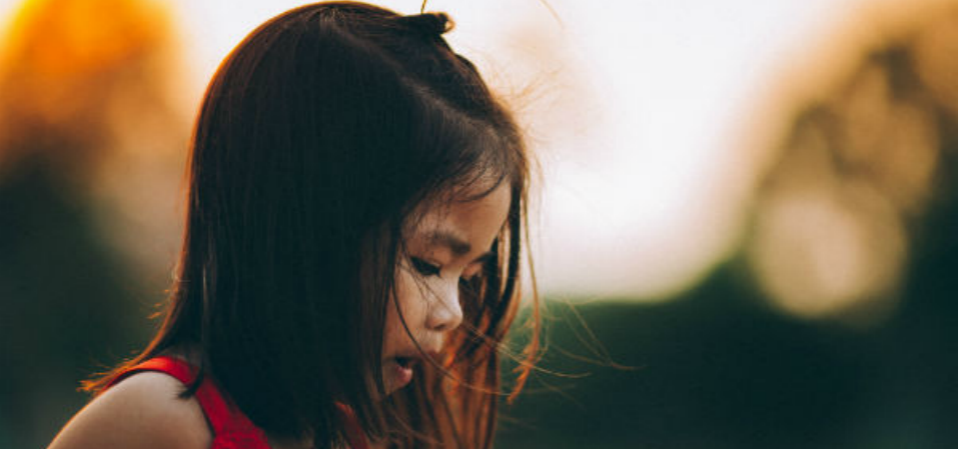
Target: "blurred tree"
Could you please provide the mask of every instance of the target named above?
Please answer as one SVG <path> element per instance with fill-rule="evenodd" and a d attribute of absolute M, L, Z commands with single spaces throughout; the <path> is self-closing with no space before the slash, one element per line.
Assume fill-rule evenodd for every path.
<path fill-rule="evenodd" d="M 24 3 L 0 49 L 0 353 L 0 423 L 0 447 L 43 447 L 86 399 L 76 391 L 79 381 L 124 357 L 146 342 L 150 329 L 145 319 L 152 304 L 162 298 L 162 287 L 150 282 L 167 276 L 144 275 L 159 266 L 170 267 L 170 251 L 157 254 L 158 242 L 171 242 L 179 233 L 172 203 L 176 196 L 187 127 L 170 101 L 170 90 L 176 86 L 173 41 L 166 9 L 151 2 L 139 0 L 37 0 Z M 130 245 L 152 251 L 153 266 L 138 258 L 144 251 L 124 249 Z M 130 214 L 148 223 L 139 227 Z M 164 194 L 152 195 L 154 189 L 169 189 Z"/>
<path fill-rule="evenodd" d="M 863 388 L 857 447 L 954 447 L 958 442 L 958 432 L 951 422 L 958 414 L 958 280 L 958 149 L 958 8 L 951 6 L 916 10 L 907 26 L 885 30 L 885 39 L 863 51 L 851 73 L 845 74 L 835 91 L 821 93 L 800 109 L 790 134 L 785 137 L 779 162 L 772 168 L 758 194 L 754 233 L 748 242 L 749 258 L 756 277 L 774 308 L 804 319 L 818 319 L 859 329 L 883 359 L 869 370 L 870 387 Z"/>
<path fill-rule="evenodd" d="M 950 194 L 954 148 L 953 136 L 958 125 L 955 119 L 954 69 L 947 61 L 954 61 L 958 43 L 958 10 L 947 10 L 940 14 L 926 16 L 908 29 L 890 30 L 885 41 L 873 48 L 862 49 L 857 66 L 839 82 L 837 90 L 817 93 L 815 100 L 800 107 L 789 135 L 785 136 L 777 164 L 772 167 L 758 191 L 753 233 L 747 243 L 748 259 L 761 286 L 775 308 L 797 317 L 833 319 L 860 326 L 879 325 L 893 315 L 906 287 L 909 260 L 926 250 L 916 245 L 925 233 L 934 233 L 932 216 L 951 206 L 945 200 Z"/>

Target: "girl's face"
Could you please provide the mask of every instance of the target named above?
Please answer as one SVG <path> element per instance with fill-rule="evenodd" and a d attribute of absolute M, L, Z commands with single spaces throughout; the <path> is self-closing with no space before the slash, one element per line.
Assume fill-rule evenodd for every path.
<path fill-rule="evenodd" d="M 469 202 L 453 202 L 428 209 L 414 227 L 405 232 L 408 257 L 402 258 L 396 273 L 396 302 L 388 307 L 384 332 L 382 373 L 387 395 L 412 381 L 414 363 L 429 363 L 428 358 L 441 362 L 439 354 L 444 345 L 446 335 L 459 326 L 463 317 L 459 296 L 461 280 L 480 275 L 484 263 L 490 255 L 491 245 L 506 221 L 510 203 L 510 187 L 504 182 L 485 197 Z"/>

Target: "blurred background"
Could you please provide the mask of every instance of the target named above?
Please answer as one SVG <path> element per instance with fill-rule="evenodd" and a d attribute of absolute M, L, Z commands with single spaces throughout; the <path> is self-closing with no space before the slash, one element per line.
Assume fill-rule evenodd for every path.
<path fill-rule="evenodd" d="M 459 51 L 474 60 L 498 92 L 518 113 L 541 166 L 533 222 L 533 257 L 545 310 L 547 351 L 524 394 L 502 409 L 498 448 L 958 448 L 958 110 L 958 2 L 929 0 L 606 1 L 599 4 L 564 0 L 429 1 L 427 10 L 449 12 L 458 25 L 447 37 Z M 228 51 L 261 22 L 302 2 L 241 0 L 0 0 L 0 448 L 43 447 L 86 400 L 77 382 L 142 348 L 154 329 L 150 317 L 169 288 L 182 229 L 185 158 L 194 114 L 207 81 Z M 419 0 L 380 2 L 402 13 L 419 12 Z"/>

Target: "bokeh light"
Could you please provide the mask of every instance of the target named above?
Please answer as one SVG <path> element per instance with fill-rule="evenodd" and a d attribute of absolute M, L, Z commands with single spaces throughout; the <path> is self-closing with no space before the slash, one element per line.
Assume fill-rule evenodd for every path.
<path fill-rule="evenodd" d="M 776 161 L 758 190 L 753 232 L 747 241 L 749 258 L 757 279 L 774 307 L 803 318 L 835 318 L 859 325 L 878 325 L 894 312 L 909 259 L 909 246 L 936 192 L 939 166 L 944 137 L 955 125 L 954 119 L 938 112 L 954 110 L 954 98 L 949 96 L 952 74 L 947 51 L 955 46 L 955 8 L 944 8 L 945 13 L 915 31 L 915 17 L 924 17 L 926 9 L 914 8 L 875 22 L 877 31 L 869 42 L 861 42 L 845 56 L 858 64 L 833 75 L 837 82 L 819 85 L 819 90 L 798 101 L 792 128 L 785 133 Z"/>

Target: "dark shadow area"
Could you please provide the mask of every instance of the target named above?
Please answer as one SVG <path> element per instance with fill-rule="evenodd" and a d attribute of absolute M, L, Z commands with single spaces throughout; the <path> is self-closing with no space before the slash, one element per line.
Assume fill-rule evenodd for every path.
<path fill-rule="evenodd" d="M 103 235 L 92 224 L 88 203 L 74 189 L 64 188 L 64 180 L 35 160 L 25 160 L 0 181 L 0 261 L 0 296 L 3 300 L 3 310 L 0 314 L 0 358 L 4 361 L 0 376 L 0 444 L 10 448 L 44 446 L 73 413 L 85 403 L 87 397 L 76 390 L 79 381 L 130 355 L 131 351 L 145 343 L 149 328 L 144 318 L 151 312 L 147 303 L 160 298 L 144 296 L 145 290 L 130 274 L 124 260 L 111 249 Z"/>
<path fill-rule="evenodd" d="M 958 444 L 958 431 L 951 423 L 958 414 L 958 347 L 955 328 L 958 323 L 956 253 L 932 243 L 915 258 L 900 314 L 880 329 L 863 333 L 838 326 L 794 321 L 764 307 L 756 293 L 741 280 L 741 271 L 733 264 L 722 268 L 700 287 L 674 302 L 656 306 L 633 304 L 590 304 L 576 309 L 615 361 L 637 369 L 619 369 L 576 360 L 561 350 L 595 359 L 583 336 L 581 323 L 566 310 L 551 326 L 550 355 L 540 363 L 543 369 L 587 376 L 575 379 L 539 373 L 513 407 L 504 405 L 498 442 L 501 448 L 868 448 L 897 447 L 950 448 Z M 928 227 L 957 236 L 958 202 L 951 202 L 950 215 Z M 559 311 L 569 306 L 554 304 Z"/>

